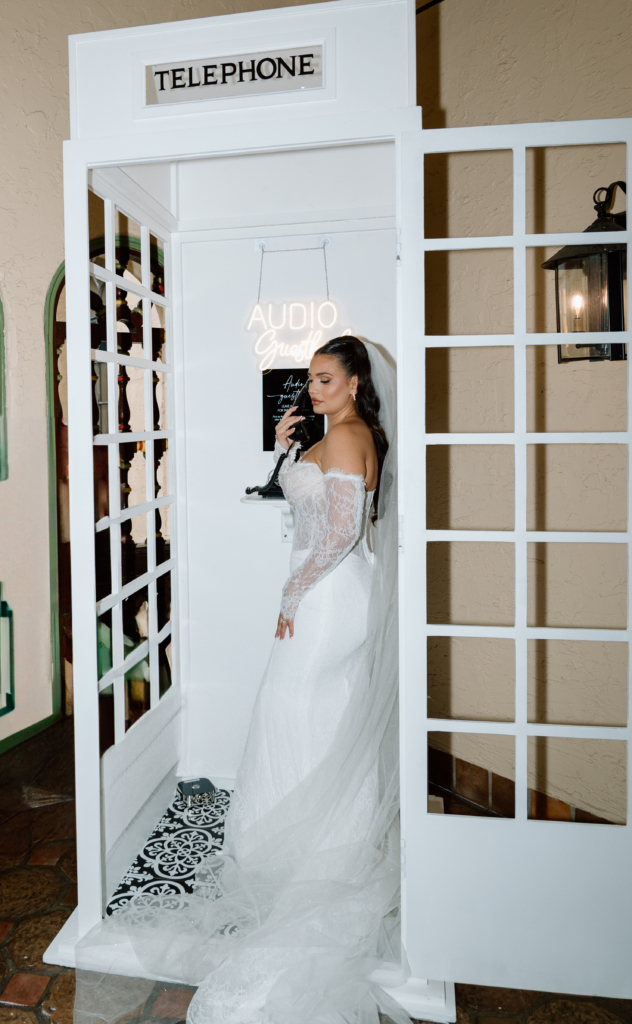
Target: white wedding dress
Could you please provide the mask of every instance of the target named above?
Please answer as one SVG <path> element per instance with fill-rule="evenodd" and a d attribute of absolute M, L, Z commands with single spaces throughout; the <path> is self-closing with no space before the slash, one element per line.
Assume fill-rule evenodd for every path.
<path fill-rule="evenodd" d="M 282 594 L 283 617 L 294 618 L 294 638 L 276 639 L 260 689 L 226 825 L 223 854 L 206 859 L 198 872 L 193 896 L 137 896 L 90 934 L 82 944 L 87 953 L 96 944 L 130 941 L 147 974 L 199 986 L 187 1014 L 187 1024 L 378 1024 L 378 1008 L 401 1024 L 410 1018 L 382 989 L 393 967 L 393 984 L 402 984 L 399 927 L 399 854 L 397 768 L 396 464 L 393 417 L 382 421 L 392 443 L 382 473 L 378 526 L 370 522 L 371 499 L 362 477 L 303 462 L 292 451 L 281 469 L 280 482 L 294 513 L 295 529 L 289 576 Z M 115 957 L 108 972 L 80 972 L 75 1017 L 78 1024 L 100 1019 L 112 1024 L 142 1004 L 146 990 L 124 977 Z M 394 376 L 380 355 L 367 344 L 383 409 L 394 410 Z"/>
<path fill-rule="evenodd" d="M 315 463 L 301 461 L 295 448 L 282 465 L 279 480 L 294 515 L 294 536 L 289 578 L 284 588 L 281 607 L 284 617 L 295 620 L 295 637 L 276 640 L 259 692 L 226 826 L 226 846 L 239 862 L 257 842 L 256 823 L 312 772 L 327 754 L 349 697 L 348 671 L 366 638 L 372 555 L 368 552 L 367 533 L 372 492 L 366 493 L 364 478 L 330 469 L 325 475 Z M 345 822 L 346 835 L 327 836 L 328 846 L 366 832 L 366 816 L 370 808 L 358 809 L 359 819 Z M 277 458 L 284 452 L 277 444 L 275 454 Z M 363 792 L 360 803 L 371 798 Z"/>

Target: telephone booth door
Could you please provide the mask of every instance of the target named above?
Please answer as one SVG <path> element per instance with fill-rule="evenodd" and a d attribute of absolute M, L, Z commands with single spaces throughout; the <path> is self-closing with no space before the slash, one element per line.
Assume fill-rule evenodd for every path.
<path fill-rule="evenodd" d="M 84 461 L 84 473 L 75 472 L 70 491 L 74 511 L 73 562 L 73 616 L 78 678 L 75 713 L 78 768 L 77 804 L 79 821 L 78 844 L 84 897 L 79 911 L 89 919 L 100 912 L 143 839 L 172 797 L 178 758 L 181 706 L 177 644 L 178 639 L 175 510 L 176 483 L 170 226 L 163 217 L 119 194 L 115 183 L 94 171 L 83 185 L 86 241 L 74 264 L 72 250 L 67 261 L 67 288 L 73 297 L 74 333 L 69 332 L 69 400 L 72 408 L 71 459 Z M 86 389 L 86 370 L 92 386 Z"/>
<path fill-rule="evenodd" d="M 619 120 L 435 130 L 406 134 L 402 141 L 402 342 L 399 366 L 402 524 L 401 599 L 402 812 L 405 936 L 412 972 L 472 984 L 631 998 L 632 986 L 628 952 L 632 939 L 630 787 L 625 778 L 629 737 L 629 661 L 620 651 L 629 643 L 630 507 L 630 478 L 622 473 L 624 523 L 583 530 L 578 507 L 576 524 L 562 531 L 534 519 L 533 460 L 540 450 L 554 462 L 570 446 L 588 456 L 592 445 L 603 460 L 630 444 L 630 363 L 610 363 L 603 420 L 592 432 L 579 429 L 587 416 L 581 402 L 574 423 L 559 427 L 563 410 L 550 409 L 551 430 L 536 414 L 544 387 L 533 362 L 545 345 L 558 375 L 568 369 L 555 358 L 558 338 L 527 317 L 535 287 L 527 272 L 543 247 L 580 246 L 588 240 L 583 232 L 538 233 L 537 223 L 527 227 L 527 157 L 534 149 L 632 143 L 632 120 Z M 435 154 L 484 154 L 508 153 L 508 231 L 489 237 L 447 237 L 448 229 L 424 223 L 424 163 Z M 469 461 L 483 455 L 489 495 L 508 489 L 506 522 L 489 506 L 494 529 L 470 511 L 470 528 L 425 519 L 440 460 L 457 460 L 464 478 Z M 494 751 L 507 767 L 490 771 L 488 816 L 427 813 L 429 753 L 456 750 L 460 757 L 448 757 L 444 791 L 453 790 L 451 771 L 475 761 L 474 750 Z M 477 249 L 486 251 L 488 265 L 504 252 L 509 272 L 493 289 L 507 288 L 511 318 L 499 334 L 471 320 L 477 289 L 489 286 L 467 266 Z M 456 401 L 452 420 L 432 418 L 433 397 L 442 387 L 440 352 L 457 370 L 463 354 L 483 368 L 470 384 L 476 395 L 478 423 L 461 423 Z M 424 280 L 434 256 L 460 253 L 462 275 L 451 287 L 458 330 L 432 333 L 432 318 L 424 305 Z M 592 708 L 578 721 L 575 683 L 582 663 L 600 652 L 623 666 L 621 709 L 614 721 L 604 714 L 615 680 L 595 673 Z M 564 691 L 551 666 L 545 683 L 565 696 L 550 714 L 533 696 L 538 680 L 533 661 L 545 644 L 550 658 L 566 644 L 576 645 Z M 452 694 L 459 713 L 436 700 L 437 649 L 449 654 L 467 660 L 467 701 Z M 538 811 L 543 751 L 551 772 L 566 765 L 566 784 L 578 794 L 556 821 Z M 488 415 L 490 389 L 499 388 L 496 353 L 508 360 L 507 379 L 513 382 L 503 414 Z M 580 813 L 589 778 L 597 771 L 611 812 Z M 540 614 L 534 597 L 544 582 L 540 565 L 549 566 L 549 584 L 565 597 L 547 617 Z M 587 556 L 596 558 L 601 571 L 585 609 L 576 606 Z M 583 343 L 626 342 L 628 333 L 582 334 Z M 490 696 L 498 656 L 503 660 L 502 700 Z M 436 578 L 452 588 L 451 599 L 437 600 Z M 462 597 L 468 578 L 478 596 L 473 608 Z M 503 459 L 496 486 L 489 471 L 496 457 Z M 615 372 L 627 386 L 627 398 L 617 398 Z M 504 812 L 498 814 L 496 787 L 504 783 Z M 590 394 L 592 363 L 587 362 L 585 402 Z M 569 471 L 557 478 L 556 487 L 569 486 Z M 470 482 L 473 506 L 480 480 Z M 426 191 L 425 211 L 432 209 L 433 195 Z M 589 240 L 604 243 L 608 236 L 590 234 Z M 489 566 L 494 585 L 484 589 Z"/>

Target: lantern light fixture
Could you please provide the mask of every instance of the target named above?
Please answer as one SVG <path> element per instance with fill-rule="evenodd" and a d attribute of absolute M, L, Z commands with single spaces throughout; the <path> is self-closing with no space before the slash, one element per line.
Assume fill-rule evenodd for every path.
<path fill-rule="evenodd" d="M 576 334 L 588 332 L 617 332 L 625 330 L 626 310 L 627 246 L 614 240 L 617 232 L 626 230 L 626 213 L 611 213 L 617 187 L 626 192 L 625 181 L 615 181 L 606 188 L 598 188 L 593 195 L 594 208 L 598 217 L 584 232 L 613 232 L 613 241 L 589 245 L 567 245 L 542 264 L 542 269 L 555 270 L 557 333 Z M 627 358 L 625 343 L 582 344 L 576 340 L 573 344 L 558 344 L 558 362 L 563 363 L 587 359 L 591 361 L 620 360 Z M 602 199 L 598 198 L 601 192 L 606 194 Z"/>

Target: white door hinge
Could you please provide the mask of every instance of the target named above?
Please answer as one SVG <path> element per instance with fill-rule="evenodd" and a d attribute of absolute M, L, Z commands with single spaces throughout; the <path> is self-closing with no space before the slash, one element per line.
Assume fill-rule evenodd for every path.
<path fill-rule="evenodd" d="M 398 263 L 401 262 L 401 254 L 402 250 L 401 237 L 401 230 L 398 230 L 396 236 L 396 260 Z"/>
<path fill-rule="evenodd" d="M 403 549 L 404 535 L 404 519 L 403 515 L 398 515 L 398 546 Z"/>

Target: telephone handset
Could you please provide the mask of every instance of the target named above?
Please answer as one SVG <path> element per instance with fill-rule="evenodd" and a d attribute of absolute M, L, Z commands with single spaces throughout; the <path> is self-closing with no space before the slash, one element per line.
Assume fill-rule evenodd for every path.
<path fill-rule="evenodd" d="M 284 498 L 282 490 L 278 483 L 278 476 L 283 463 L 298 441 L 304 449 L 310 444 L 311 434 L 307 424 L 307 419 L 304 420 L 296 423 L 288 450 L 278 459 L 275 469 L 265 485 L 246 488 L 246 494 L 258 493 L 261 498 Z M 308 417 L 313 411 L 308 389 L 310 384 L 308 380 L 297 395 L 294 403 L 295 407 L 292 415 Z"/>
<path fill-rule="evenodd" d="M 294 403 L 296 407 L 292 415 L 307 417 L 313 413 L 313 408 L 309 394 L 309 381 L 307 381 L 300 391 L 296 398 Z M 291 442 L 300 442 L 303 448 L 310 443 L 311 435 L 308 425 L 307 419 L 295 424 L 294 432 L 291 436 Z"/>

